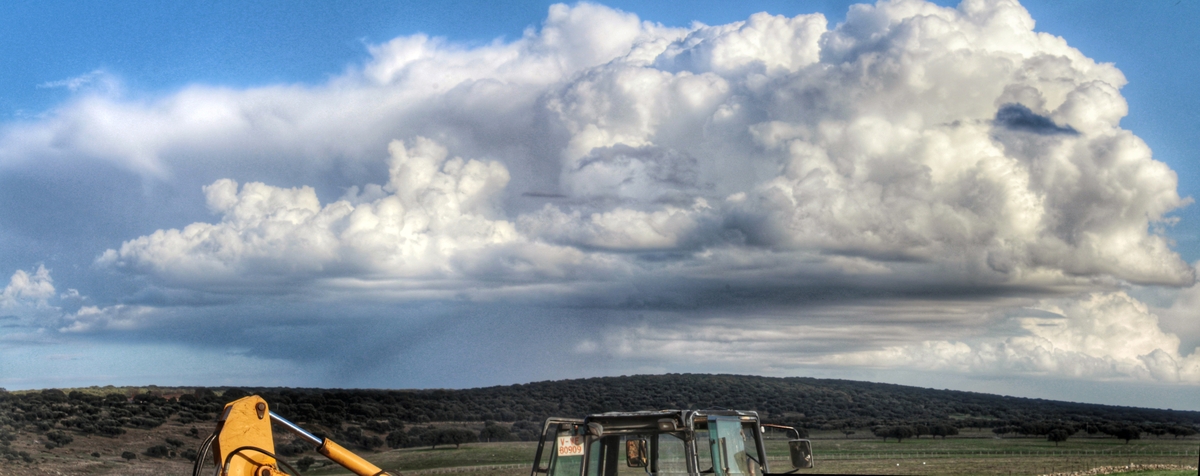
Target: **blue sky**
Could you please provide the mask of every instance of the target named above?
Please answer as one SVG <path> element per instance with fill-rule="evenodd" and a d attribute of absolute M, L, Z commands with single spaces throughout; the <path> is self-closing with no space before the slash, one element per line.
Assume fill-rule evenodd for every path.
<path fill-rule="evenodd" d="M 1191 397 L 1200 379 L 1200 325 L 1192 266 L 1200 257 L 1200 215 L 1186 197 L 1200 196 L 1197 75 L 1197 1 L 976 3 L 993 18 L 950 2 L 879 4 L 845 25 L 852 2 L 626 2 L 557 6 L 549 2 L 358 3 L 347 8 L 323 2 L 26 3 L 11 5 L 0 24 L 0 190 L 0 320 L 0 388 L 119 384 L 463 387 L 599 375 L 680 371 L 829 376 L 1095 402 L 1199 409 Z M 1014 101 L 1053 130 L 1021 132 L 997 112 Z M 1064 45 L 1021 31 L 1023 12 Z M 394 205 L 407 214 L 395 230 L 384 225 Z"/>

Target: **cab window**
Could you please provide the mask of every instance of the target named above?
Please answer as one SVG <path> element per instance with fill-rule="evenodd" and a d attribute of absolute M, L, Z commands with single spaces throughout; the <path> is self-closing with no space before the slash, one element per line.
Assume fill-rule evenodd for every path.
<path fill-rule="evenodd" d="M 708 418 L 709 451 L 711 458 L 713 473 L 717 476 L 752 474 L 756 468 L 753 467 L 754 463 L 747 455 L 757 458 L 756 450 L 752 443 L 751 450 L 756 453 L 747 453 L 747 439 L 753 440 L 753 435 L 746 435 L 739 417 L 733 416 L 721 416 L 713 415 Z"/>
<path fill-rule="evenodd" d="M 654 473 L 664 476 L 688 475 L 686 449 L 684 440 L 672 434 L 656 434 L 655 439 L 651 440 L 652 454 L 651 465 Z"/>
<path fill-rule="evenodd" d="M 556 434 L 550 453 L 548 476 L 579 476 L 582 468 L 583 458 L 583 436 L 573 436 L 569 430 L 561 430 Z"/>

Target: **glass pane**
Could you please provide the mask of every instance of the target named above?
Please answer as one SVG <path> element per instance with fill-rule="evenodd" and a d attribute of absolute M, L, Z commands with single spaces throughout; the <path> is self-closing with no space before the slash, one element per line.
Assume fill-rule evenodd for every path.
<path fill-rule="evenodd" d="M 748 474 L 749 470 L 745 446 L 746 436 L 742 430 L 741 422 L 737 417 L 721 416 L 709 416 L 709 435 L 714 473 L 718 476 L 723 476 L 737 474 Z"/>
<path fill-rule="evenodd" d="M 756 474 L 761 471 L 760 464 L 760 454 L 755 433 L 757 430 L 756 425 L 752 422 L 742 422 L 742 434 L 744 437 L 744 441 L 747 464 L 747 474 Z"/>
<path fill-rule="evenodd" d="M 697 458 L 698 469 L 702 473 L 709 473 L 713 472 L 709 434 L 708 430 L 697 430 L 695 433 L 695 446 Z"/>
<path fill-rule="evenodd" d="M 601 463 L 603 459 L 601 455 L 601 449 L 602 441 L 599 439 L 594 439 L 589 446 L 588 455 L 589 453 L 588 470 L 585 476 L 594 476 L 601 475 Z"/>
<path fill-rule="evenodd" d="M 549 469 L 549 465 L 552 458 L 551 456 L 554 452 L 553 445 L 553 436 L 556 430 L 546 429 L 539 443 L 540 446 L 536 458 L 534 469 L 535 473 L 547 473 Z"/>
<path fill-rule="evenodd" d="M 637 435 L 630 435 L 628 436 L 622 436 L 618 442 L 619 444 L 614 446 L 614 449 L 619 452 L 620 458 L 615 460 L 615 465 L 618 470 L 617 472 L 618 476 L 644 476 L 648 473 L 649 467 L 630 467 L 627 463 L 629 455 L 627 441 L 640 439 L 644 437 Z"/>
<path fill-rule="evenodd" d="M 581 474 L 583 454 L 583 437 L 571 436 L 570 431 L 566 430 L 557 433 L 551 453 L 549 476 L 577 476 Z"/>
<path fill-rule="evenodd" d="M 628 468 L 624 456 L 624 448 L 626 437 L 619 435 L 610 435 L 597 439 L 593 439 L 589 445 L 587 471 L 586 476 L 615 476 L 633 474 L 645 476 L 645 468 Z"/>
<path fill-rule="evenodd" d="M 657 474 L 663 476 L 669 476 L 684 475 L 688 473 L 684 440 L 677 437 L 671 434 L 659 434 L 657 437 L 656 454 L 654 455 Z"/>

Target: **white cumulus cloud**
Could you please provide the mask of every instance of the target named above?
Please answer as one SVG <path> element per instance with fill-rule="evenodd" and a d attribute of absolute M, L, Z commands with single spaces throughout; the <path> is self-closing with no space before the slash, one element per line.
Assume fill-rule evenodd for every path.
<path fill-rule="evenodd" d="M 499 162 L 449 157 L 445 148 L 426 138 L 415 138 L 409 147 L 399 141 L 390 144 L 389 181 L 379 189 L 384 196 L 355 204 L 343 199 L 323 206 L 311 187 L 284 189 L 256 182 L 242 185 L 231 179 L 221 179 L 204 188 L 209 209 L 222 217 L 219 223 L 195 223 L 182 229 L 163 230 L 123 243 L 119 249 L 109 249 L 99 259 L 99 263 L 149 273 L 182 286 L 241 282 L 242 278 L 283 276 L 316 277 L 358 276 L 449 277 L 457 274 L 456 259 L 475 251 L 520 240 L 512 223 L 492 218 L 497 214 L 494 201 L 509 180 L 509 172 Z"/>
<path fill-rule="evenodd" d="M 1112 64 L 1096 63 L 1056 36 L 1032 31 L 1033 21 L 1019 3 L 999 0 L 964 2 L 957 10 L 912 0 L 853 6 L 844 23 L 831 30 L 820 14 L 790 18 L 761 14 L 733 24 L 673 29 L 639 21 L 635 15 L 592 4 L 553 7 L 540 30 L 531 29 L 519 40 L 468 47 L 416 34 L 371 47 L 372 61 L 322 87 L 271 87 L 238 91 L 195 86 L 148 104 L 93 94 L 44 121 L 9 128 L 0 152 L 8 160 L 69 151 L 109 159 L 155 176 L 169 176 L 196 155 L 214 157 L 207 169 L 218 170 L 238 156 L 253 163 L 285 156 L 310 177 L 337 160 L 361 169 L 392 136 L 431 136 L 462 155 L 493 157 L 517 188 L 489 198 L 499 235 L 509 219 L 521 223 L 530 240 L 604 249 L 692 249 L 701 244 L 760 246 L 783 253 L 796 251 L 944 263 L 981 282 L 1043 285 L 1114 279 L 1146 284 L 1191 285 L 1195 273 L 1154 230 L 1187 201 L 1177 194 L 1175 173 L 1152 157 L 1144 142 L 1118 126 L 1128 107 L 1118 91 L 1126 79 Z M 270 260 L 258 273 L 323 273 L 355 260 L 343 252 L 380 246 L 331 228 L 354 209 L 357 217 L 380 216 L 354 204 L 320 206 L 306 187 L 289 191 L 244 185 L 239 201 L 267 193 L 291 212 L 225 210 L 224 226 L 198 226 L 132 241 L 117 252 L 166 276 L 167 266 L 239 274 L 242 256 Z M 566 202 L 515 209 L 511 198 L 528 189 L 565 196 Z M 260 212 L 298 228 L 277 237 L 263 232 L 252 244 L 244 232 L 258 228 Z M 234 233 L 249 246 L 245 250 L 196 248 L 226 242 L 221 233 Z M 208 186 L 209 202 L 230 196 L 229 181 Z M 411 184 L 394 182 L 390 191 L 403 202 Z M 458 246 L 441 244 L 443 258 Z M 419 237 L 402 246 L 425 246 Z"/>
<path fill-rule="evenodd" d="M 39 120 L 4 125 L 0 133 L 0 171 L 68 159 L 120 168 L 153 183 L 202 190 L 213 219 L 186 225 L 145 224 L 153 233 L 109 244 L 96 263 L 144 279 L 144 293 L 119 305 L 81 309 L 63 329 L 120 328 L 147 319 L 137 300 L 156 292 L 215 293 L 249 301 L 286 292 L 326 302 L 394 299 L 389 291 L 412 291 L 400 300 L 486 298 L 520 305 L 550 301 L 607 309 L 702 309 L 704 318 L 670 312 L 651 328 L 671 330 L 650 350 L 684 348 L 689 338 L 712 339 L 744 361 L 783 351 L 794 364 L 878 365 L 889 361 L 917 368 L 1196 382 L 1198 361 L 1146 306 L 1119 290 L 1129 285 L 1187 288 L 1195 283 L 1195 270 L 1174 251 L 1162 230 L 1190 199 L 1178 195 L 1176 174 L 1119 122 L 1129 109 L 1119 90 L 1127 80 L 1113 64 L 1096 62 L 1051 33 L 1035 32 L 1030 14 L 1014 0 L 967 0 L 953 9 L 918 0 L 886 0 L 852 7 L 843 23 L 831 27 L 822 14 L 788 17 L 761 13 L 731 24 L 668 28 L 598 4 L 554 5 L 541 25 L 512 40 L 470 46 L 417 33 L 369 47 L 369 61 L 322 85 L 279 85 L 242 89 L 195 85 L 157 97 L 128 98 L 118 91 L 84 93 Z M 5 289 L 5 302 L 42 292 L 34 273 Z M 833 350 L 813 340 L 796 341 L 779 329 L 832 336 L 855 345 Z M 718 330 L 752 320 L 737 311 L 749 303 L 771 308 L 724 342 Z M 648 347 L 614 342 L 617 356 L 639 356 Z M 943 309 L 931 304 L 972 300 L 970 307 Z M 576 346 L 583 353 L 603 348 L 594 338 Z M 1013 309 L 1032 306 L 1041 310 L 1012 318 Z M 889 306 L 856 302 L 884 296 Z"/>
<path fill-rule="evenodd" d="M 40 264 L 32 274 L 23 270 L 17 270 L 10 278 L 9 282 L 0 294 L 0 306 L 7 307 L 12 307 L 22 304 L 40 304 L 44 305 L 47 299 L 53 297 L 55 293 L 55 289 L 49 270 Z"/>
<path fill-rule="evenodd" d="M 76 332 L 106 329 L 132 329 L 144 324 L 145 319 L 153 312 L 153 307 L 118 304 L 107 306 L 80 305 L 89 298 L 71 288 L 57 296 L 50 270 L 40 264 L 33 273 L 18 269 L 10 279 L 9 283 L 0 294 L 0 311 L 4 312 L 3 319 L 10 330 L 0 333 L 0 342 L 47 338 L 42 331 L 49 329 L 59 332 Z M 74 312 L 68 309 L 78 307 Z"/>
<path fill-rule="evenodd" d="M 901 367 L 983 374 L 1027 373 L 1072 378 L 1146 380 L 1200 384 L 1200 347 L 1189 351 L 1181 349 L 1179 337 L 1161 330 L 1159 319 L 1148 306 L 1123 292 L 1093 293 L 1074 299 L 1047 300 L 1039 303 L 1041 312 L 1032 317 L 1016 317 L 1011 319 L 1020 332 L 1003 339 L 977 339 L 972 343 L 961 341 L 927 341 L 875 350 L 832 355 L 824 358 L 826 362 L 847 365 L 883 367 Z"/>

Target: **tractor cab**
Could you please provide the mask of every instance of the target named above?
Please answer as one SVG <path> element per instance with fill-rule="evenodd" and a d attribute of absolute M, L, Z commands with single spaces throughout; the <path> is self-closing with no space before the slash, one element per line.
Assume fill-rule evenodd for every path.
<path fill-rule="evenodd" d="M 795 431 L 789 427 L 761 424 L 756 412 L 720 410 L 666 410 L 660 411 L 598 413 L 581 419 L 551 418 L 546 421 L 539 443 L 531 476 L 707 475 L 722 476 L 748 475 L 761 476 L 770 475 L 763 435 L 766 426 Z M 787 441 L 793 469 L 814 467 L 810 442 L 797 437 Z"/>

